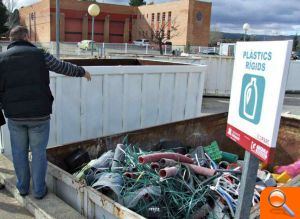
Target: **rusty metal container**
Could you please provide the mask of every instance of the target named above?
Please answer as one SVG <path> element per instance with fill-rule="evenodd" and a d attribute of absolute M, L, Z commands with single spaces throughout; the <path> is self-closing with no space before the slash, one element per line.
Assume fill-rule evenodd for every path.
<path fill-rule="evenodd" d="M 119 204 L 94 189 L 76 181 L 74 176 L 69 173 L 64 161 L 71 153 L 80 148 L 85 149 L 92 158 L 96 158 L 104 152 L 110 149 L 114 149 L 117 144 L 121 142 L 126 135 L 130 143 L 142 145 L 142 149 L 148 150 L 153 150 L 155 145 L 162 139 L 180 140 L 183 144 L 191 146 L 206 145 L 215 140 L 219 143 L 221 149 L 230 152 L 238 154 L 241 160 L 245 151 L 235 143 L 227 138 L 225 134 L 227 119 L 227 113 L 224 113 L 171 123 L 154 127 L 128 132 L 93 139 L 55 147 L 47 150 L 49 165 L 47 182 L 49 187 L 55 194 L 82 214 L 88 218 L 143 218 L 143 217 Z M 289 117 L 282 117 L 280 131 L 277 146 L 277 151 L 273 165 L 281 165 L 288 164 L 300 158 L 300 119 Z"/>

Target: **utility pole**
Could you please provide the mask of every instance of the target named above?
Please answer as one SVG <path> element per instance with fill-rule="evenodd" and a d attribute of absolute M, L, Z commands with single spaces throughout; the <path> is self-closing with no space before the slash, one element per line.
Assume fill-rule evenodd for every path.
<path fill-rule="evenodd" d="M 59 60 L 60 56 L 60 0 L 56 0 L 56 56 Z"/>

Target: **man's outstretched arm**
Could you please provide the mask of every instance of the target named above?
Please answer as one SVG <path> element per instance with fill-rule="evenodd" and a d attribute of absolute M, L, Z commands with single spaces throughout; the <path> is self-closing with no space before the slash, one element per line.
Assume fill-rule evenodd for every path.
<path fill-rule="evenodd" d="M 61 61 L 57 59 L 52 55 L 46 52 L 44 52 L 45 61 L 47 68 L 48 66 L 49 71 L 51 71 L 68 76 L 75 77 L 85 77 L 89 82 L 91 79 L 90 73 L 85 70 L 85 69 L 81 67 L 68 62 Z"/>

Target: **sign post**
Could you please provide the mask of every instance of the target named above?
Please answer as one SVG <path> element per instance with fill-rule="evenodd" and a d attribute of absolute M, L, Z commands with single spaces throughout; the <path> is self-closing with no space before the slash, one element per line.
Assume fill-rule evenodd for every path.
<path fill-rule="evenodd" d="M 266 163 L 272 162 L 276 146 L 284 97 L 291 51 L 292 49 L 292 41 L 263 41 L 261 42 L 238 42 L 236 50 L 229 111 L 226 135 L 246 150 L 242 179 L 240 186 L 238 206 L 237 206 L 235 218 L 249 218 L 259 161 L 260 160 Z"/>

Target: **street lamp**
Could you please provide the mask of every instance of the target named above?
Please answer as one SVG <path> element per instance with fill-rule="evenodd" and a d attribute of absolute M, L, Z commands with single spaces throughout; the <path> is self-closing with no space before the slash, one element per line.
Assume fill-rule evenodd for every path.
<path fill-rule="evenodd" d="M 250 28 L 250 25 L 247 23 L 246 22 L 243 26 L 244 34 L 244 41 L 246 41 L 246 37 L 247 33 Z"/>
<path fill-rule="evenodd" d="M 91 17 L 92 15 L 92 46 L 91 50 L 92 48 L 91 54 L 93 57 L 94 43 L 94 18 L 100 14 L 100 7 L 96 4 L 91 4 L 88 8 L 88 12 Z"/>

